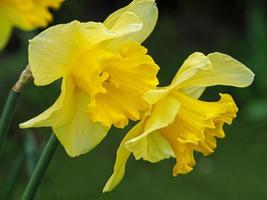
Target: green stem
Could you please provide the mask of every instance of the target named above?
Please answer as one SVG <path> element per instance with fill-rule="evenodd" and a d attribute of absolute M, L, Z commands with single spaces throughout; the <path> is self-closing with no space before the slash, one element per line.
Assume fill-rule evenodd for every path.
<path fill-rule="evenodd" d="M 4 148 L 7 135 L 10 124 L 17 104 L 19 99 L 20 93 L 16 92 L 12 89 L 10 92 L 3 109 L 2 114 L 0 120 L 0 158 Z"/>
<path fill-rule="evenodd" d="M 24 87 L 33 80 L 32 74 L 30 69 L 28 65 L 22 72 L 19 78 L 11 90 L 4 106 L 0 120 L 0 159 L 2 154 L 7 136 L 9 127 L 17 104 L 19 99 L 20 94 Z"/>
<path fill-rule="evenodd" d="M 55 135 L 52 133 L 45 147 L 37 164 L 34 170 L 29 182 L 24 191 L 23 195 L 21 199 L 24 200 L 31 200 L 33 199 L 38 188 L 46 171 L 51 160 L 55 152 L 59 142 L 58 141 Z"/>

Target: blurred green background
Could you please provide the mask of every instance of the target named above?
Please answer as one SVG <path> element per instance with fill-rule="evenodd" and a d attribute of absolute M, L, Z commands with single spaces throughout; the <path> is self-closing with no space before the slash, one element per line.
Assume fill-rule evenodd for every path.
<path fill-rule="evenodd" d="M 131 159 L 128 163 L 125 178 L 112 193 L 102 194 L 102 188 L 112 172 L 116 150 L 126 131 L 113 129 L 104 140 L 96 149 L 89 153 L 74 159 L 68 157 L 61 146 L 58 149 L 36 196 L 36 200 L 80 200 L 116 200 L 120 199 L 135 200 L 167 200 L 172 199 L 195 200 L 250 200 L 267 199 L 267 95 L 267 5 L 266 1 L 234 0 L 202 0 L 198 1 L 188 0 L 158 0 L 160 16 L 156 27 L 154 31 L 144 44 L 148 48 L 149 52 L 161 67 L 158 77 L 162 85 L 169 84 L 174 75 L 188 55 L 196 51 L 207 53 L 217 51 L 229 54 L 245 64 L 253 70 L 256 75 L 253 85 L 246 89 L 222 87 L 213 87 L 208 89 L 202 98 L 206 100 L 217 100 L 219 92 L 227 92 L 233 95 L 239 107 L 239 114 L 232 126 L 226 128 L 226 138 L 218 142 L 218 147 L 215 153 L 208 157 L 196 154 L 197 165 L 191 174 L 172 177 L 172 169 L 175 159 L 166 160 L 156 164 Z M 11 128 L 3 158 L 0 162 L 0 198 L 7 190 L 12 200 L 19 199 L 38 156 L 50 133 L 50 129 L 19 130 L 18 124 L 38 114 L 50 106 L 55 100 L 59 93 L 59 82 L 46 87 L 39 87 L 29 86 L 22 95 Z M 9 90 L 27 63 L 27 41 L 41 31 L 25 32 L 14 30 L 12 37 L 6 49 L 0 53 L 0 108 L 2 108 Z M 130 2 L 130 0 L 66 0 L 61 9 L 53 12 L 55 17 L 53 24 L 65 23 L 75 19 L 83 21 L 102 21 L 112 12 Z M 17 178 L 16 186 L 12 191 L 8 187 Z M 11 176 L 13 170 L 18 172 L 15 176 Z"/>

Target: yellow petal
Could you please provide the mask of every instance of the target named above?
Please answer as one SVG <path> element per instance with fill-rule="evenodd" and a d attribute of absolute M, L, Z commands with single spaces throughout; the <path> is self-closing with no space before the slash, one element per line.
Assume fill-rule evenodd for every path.
<path fill-rule="evenodd" d="M 206 85 L 213 85 L 212 81 L 217 82 L 216 85 L 226 85 L 238 87 L 245 87 L 250 86 L 254 79 L 254 74 L 251 70 L 241 63 L 235 59 L 228 55 L 216 52 L 217 53 L 212 53 L 206 56 L 210 59 L 210 60 L 212 64 L 214 69 L 213 69 L 216 76 L 214 75 L 210 77 L 210 80 L 205 80 L 207 81 Z"/>
<path fill-rule="evenodd" d="M 80 38 L 77 36 L 82 32 L 82 27 L 80 23 L 76 21 L 74 21 L 68 24 L 57 25 L 47 29 L 30 41 L 29 50 L 29 63 L 34 79 L 34 83 L 37 85 L 46 85 L 62 77 L 66 72 L 73 60 L 77 55 L 79 46 Z"/>
<path fill-rule="evenodd" d="M 190 96 L 197 99 L 200 98 L 200 97 L 204 92 L 206 88 L 206 87 L 193 86 L 191 87 L 187 87 L 182 89 L 182 92 L 188 95 L 189 96 Z"/>
<path fill-rule="evenodd" d="M 70 77 L 63 80 L 63 81 L 61 94 L 53 106 L 38 116 L 24 123 L 20 124 L 20 128 L 39 127 L 51 127 L 68 154 L 72 157 L 85 153 L 91 150 L 98 144 L 99 144 L 106 135 L 109 129 L 104 127 L 98 123 L 94 123 L 87 117 L 86 113 L 87 107 L 89 103 L 89 97 L 85 94 L 78 90 L 74 88 L 73 82 Z"/>
<path fill-rule="evenodd" d="M 57 25 L 47 29 L 30 41 L 29 50 L 29 63 L 34 79 L 34 83 L 39 86 L 42 85 L 46 85 L 64 76 L 69 70 L 71 68 L 74 61 L 80 54 L 80 53 L 88 48 L 92 45 L 92 40 L 96 43 L 101 41 L 104 39 L 109 39 L 115 36 L 109 32 L 108 32 L 104 26 L 100 23 L 81 23 L 77 21 L 74 21 L 66 24 Z"/>
<path fill-rule="evenodd" d="M 144 121 L 145 120 L 141 121 L 130 130 L 126 135 L 122 141 L 117 151 L 117 155 L 114 167 L 114 170 L 112 175 L 107 182 L 104 187 L 103 192 L 108 192 L 114 189 L 119 183 L 122 179 L 125 173 L 125 167 L 128 159 L 131 153 L 125 147 L 125 142 L 126 142 L 130 139 L 137 136 L 138 135 L 142 132 L 144 127 Z"/>
<path fill-rule="evenodd" d="M 118 20 L 120 19 L 122 15 L 127 12 L 131 12 L 138 16 L 142 22 L 143 25 L 141 30 L 130 35 L 126 35 L 128 36 L 123 39 L 127 40 L 136 41 L 142 43 L 150 34 L 153 30 L 157 21 L 158 15 L 158 10 L 157 8 L 154 0 L 134 0 L 127 6 L 118 10 L 110 15 L 104 22 L 105 26 L 111 29 L 116 25 Z M 127 19 L 125 20 L 124 20 L 126 27 L 128 23 L 129 23 Z"/>
<path fill-rule="evenodd" d="M 147 91 L 156 87 L 158 83 L 156 76 L 159 68 L 154 62 L 152 58 L 146 54 L 147 50 L 139 44 L 131 42 L 121 47 L 118 56 L 110 60 L 108 59 L 102 63 L 104 67 L 103 71 L 108 75 L 108 79 L 103 84 L 104 89 L 105 87 L 106 92 L 96 94 L 89 107 L 88 112 L 89 117 L 95 122 L 99 122 L 109 127 L 113 124 L 119 128 L 123 128 L 128 122 L 129 118 L 136 121 L 140 119 L 143 111 L 147 110 L 148 106 L 142 99 L 142 95 Z"/>
<path fill-rule="evenodd" d="M 134 33 L 141 30 L 143 26 L 143 22 L 141 20 L 135 13 L 127 11 L 127 12 L 124 13 L 120 15 L 120 16 L 116 21 L 112 27 L 107 27 L 108 29 L 109 30 L 115 33 L 119 33 L 120 36 L 122 36 Z"/>
<path fill-rule="evenodd" d="M 115 32 L 120 32 L 125 34 L 120 34 L 123 35 L 136 32 L 137 31 L 141 30 L 143 24 L 141 20 L 135 13 L 127 11 L 127 12 L 124 13 L 120 15 L 120 16 L 116 21 L 112 27 L 107 27 L 110 31 Z M 129 29 L 132 29 L 132 31 L 129 31 Z"/>
<path fill-rule="evenodd" d="M 150 114 L 145 121 L 144 129 L 140 135 L 131 139 L 126 142 L 126 148 L 133 153 L 136 159 L 142 158 L 151 162 L 157 162 L 163 159 L 170 158 L 168 157 L 173 156 L 173 152 L 171 149 L 170 144 L 161 136 L 156 131 L 169 125 L 174 121 L 179 110 L 180 106 L 179 102 L 174 99 L 175 98 L 167 97 L 162 99 L 154 105 Z"/>
<path fill-rule="evenodd" d="M 161 87 L 157 89 L 147 91 L 143 96 L 143 98 L 147 103 L 152 105 L 156 103 L 167 96 L 171 90 L 171 88 L 167 86 L 168 87 Z"/>
<path fill-rule="evenodd" d="M 114 34 L 117 34 L 117 37 L 114 37 L 114 39 L 105 41 L 102 43 L 102 45 L 111 50 L 116 50 L 122 45 L 130 41 L 135 41 L 130 39 L 130 38 L 133 34 L 142 30 L 143 24 L 143 23 L 139 17 L 135 14 L 132 12 L 127 11 L 127 12 L 124 13 L 117 19 L 115 24 L 110 28 L 108 30 Z"/>
<path fill-rule="evenodd" d="M 156 131 L 153 131 L 145 137 L 143 137 L 135 142 L 131 142 L 129 139 L 130 143 L 126 141 L 126 148 L 131 152 L 134 154 L 136 160 L 143 158 L 143 160 L 146 160 L 153 163 L 158 162 L 161 160 L 169 158 L 174 156 L 172 149 L 168 141 L 160 134 Z"/>
<path fill-rule="evenodd" d="M 208 58 L 202 53 L 198 52 L 194 52 L 196 53 L 191 54 L 184 62 L 178 71 L 173 80 L 171 84 L 171 87 L 176 87 L 183 82 L 184 82 L 192 78 L 197 72 L 202 71 L 208 71 L 212 69 L 212 64 Z"/>
<path fill-rule="evenodd" d="M 57 25 L 47 29 L 30 41 L 29 50 L 29 64 L 33 74 L 35 84 L 40 86 L 49 84 L 65 75 L 70 69 L 82 52 L 95 48 L 97 44 L 106 40 L 109 40 L 113 38 L 118 38 L 140 29 L 140 19 L 130 14 L 132 18 L 131 23 L 127 26 L 121 27 L 119 24 L 114 31 L 108 29 L 101 23 L 90 22 L 82 23 L 76 21 L 66 24 Z M 128 15 L 129 13 L 124 14 Z"/>
<path fill-rule="evenodd" d="M 204 71 L 208 70 L 212 67 L 210 61 L 204 54 L 197 52 L 191 55 L 186 59 L 181 67 L 178 71 L 170 85 L 165 87 L 161 87 L 156 90 L 151 90 L 147 92 L 144 96 L 145 101 L 151 104 L 155 103 L 169 94 L 172 90 L 177 89 L 182 83 L 187 81 L 194 77 L 197 72 L 200 71 Z M 190 86 L 182 88 L 185 89 Z"/>
<path fill-rule="evenodd" d="M 0 50 L 4 48 L 6 45 L 9 39 L 11 34 L 12 26 L 10 22 L 5 17 L 0 14 L 0 28 L 1 26 L 0 33 Z M 1 8 L 0 11 L 1 12 L 2 12 Z"/>
<path fill-rule="evenodd" d="M 118 45 L 123 39 L 123 43 L 129 42 L 125 39 L 126 36 L 139 31 L 143 28 L 143 24 L 140 18 L 135 14 L 131 12 L 124 12 L 116 22 L 113 27 L 110 28 L 105 26 L 103 23 L 96 22 L 92 22 L 82 23 L 84 27 L 86 30 L 84 36 L 89 44 L 94 44 L 102 42 L 102 46 L 106 48 L 115 48 L 113 47 L 106 47 L 112 45 Z M 88 45 L 83 45 L 87 46 L 88 49 Z"/>
<path fill-rule="evenodd" d="M 177 89 L 182 88 L 197 86 L 205 87 L 217 85 L 223 85 L 239 87 L 245 87 L 249 86 L 252 82 L 254 78 L 253 72 L 244 65 L 238 61 L 231 57 L 225 54 L 220 53 L 212 53 L 206 56 L 200 53 L 196 53 L 190 56 L 178 72 L 173 83 Z M 184 65 L 189 62 L 192 65 Z M 198 56 L 192 56 L 196 54 Z"/>
<path fill-rule="evenodd" d="M 202 53 L 196 52 L 189 56 L 178 71 L 172 82 L 169 86 L 150 91 L 145 94 L 144 98 L 148 103 L 153 104 L 162 98 L 169 94 L 170 91 L 174 90 L 181 90 L 186 93 L 193 97 L 198 98 L 203 92 L 205 87 L 217 85 L 223 85 L 239 87 L 245 87 L 249 86 L 252 82 L 254 78 L 253 72 L 244 65 L 238 61 L 231 57 L 225 54 L 219 53 L 212 53 L 206 56 Z"/>
<path fill-rule="evenodd" d="M 155 131 L 165 127 L 173 123 L 180 108 L 180 104 L 176 99 L 169 97 L 165 97 L 155 104 L 152 109 L 151 113 L 147 119 L 145 123 L 144 130 L 140 135 L 132 139 L 127 142 L 127 146 L 129 147 L 133 145 L 139 140 Z"/>
<path fill-rule="evenodd" d="M 74 100 L 74 87 L 73 80 L 69 78 L 64 78 L 62 82 L 61 90 L 61 94 L 53 105 L 45 111 L 39 115 L 28 121 L 21 124 L 20 123 L 20 128 L 41 127 L 61 126 L 69 121 L 74 112 L 74 105 L 75 107 Z M 62 113 L 64 109 L 64 114 L 62 114 Z"/>
<path fill-rule="evenodd" d="M 88 117 L 86 113 L 87 105 L 88 107 L 89 98 L 86 94 L 78 90 L 79 91 L 75 91 L 74 97 L 75 109 L 71 119 L 62 126 L 53 126 L 52 128 L 57 137 L 64 147 L 69 156 L 73 157 L 82 154 L 86 153 L 90 151 L 94 148 L 103 140 L 107 133 L 109 129 L 105 127 L 99 123 L 95 123 L 91 121 Z M 64 115 L 65 107 L 61 110 L 61 114 Z"/>

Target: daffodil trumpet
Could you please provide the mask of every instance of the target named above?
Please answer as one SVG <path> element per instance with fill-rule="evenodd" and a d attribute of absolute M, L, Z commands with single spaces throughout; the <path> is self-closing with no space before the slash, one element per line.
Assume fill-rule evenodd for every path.
<path fill-rule="evenodd" d="M 118 149 L 113 173 L 103 189 L 104 193 L 110 191 L 116 187 L 124 176 L 126 163 L 130 155 L 133 154 L 136 160 L 141 159 L 154 163 L 167 158 L 176 158 L 176 163 L 173 169 L 173 175 L 186 174 L 190 172 L 196 164 L 194 157 L 194 152 L 199 152 L 206 156 L 214 152 L 216 146 L 216 138 L 224 138 L 223 124 L 231 124 L 238 110 L 233 98 L 228 94 L 220 94 L 220 100 L 216 102 L 206 102 L 198 99 L 204 91 L 206 87 L 217 85 L 225 85 L 237 87 L 246 87 L 250 85 L 254 78 L 253 72 L 233 58 L 225 54 L 219 53 L 212 53 L 207 55 L 197 52 L 189 56 L 178 71 L 172 82 L 169 86 L 163 87 L 148 91 L 143 97 L 146 102 L 152 106 L 140 122 L 130 130 L 122 141 Z"/>

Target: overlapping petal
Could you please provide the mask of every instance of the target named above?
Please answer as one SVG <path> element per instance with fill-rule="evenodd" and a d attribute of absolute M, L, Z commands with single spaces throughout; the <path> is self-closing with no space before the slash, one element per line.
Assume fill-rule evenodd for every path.
<path fill-rule="evenodd" d="M 175 99 L 171 97 L 167 97 L 163 99 L 162 99 L 156 104 L 153 107 L 150 115 L 149 116 L 146 120 L 144 130 L 139 136 L 127 142 L 128 149 L 129 148 L 133 145 L 135 145 L 135 141 L 136 142 L 154 131 L 165 127 L 171 124 L 175 120 L 176 116 L 179 111 L 180 107 L 180 102 Z"/>
<path fill-rule="evenodd" d="M 55 103 L 47 110 L 38 116 L 28 121 L 21 124 L 20 125 L 21 128 L 37 127 L 51 127 L 69 155 L 73 157 L 87 152 L 91 150 L 98 144 L 99 144 L 106 135 L 109 129 L 98 123 L 94 123 L 87 117 L 86 110 L 90 100 L 86 94 L 81 91 L 74 88 L 73 80 L 69 77 L 63 80 L 62 91 L 59 97 Z"/>
<path fill-rule="evenodd" d="M 139 137 L 141 134 L 138 136 L 126 142 L 125 145 L 128 151 L 132 152 L 136 160 L 142 159 L 150 162 L 155 163 L 167 158 L 174 157 L 174 154 L 170 144 L 158 131 L 154 131 L 149 134 L 145 136 Z"/>
<path fill-rule="evenodd" d="M 206 56 L 202 53 L 196 52 L 189 56 L 178 71 L 172 82 L 169 86 L 150 91 L 144 96 L 146 101 L 152 104 L 156 102 L 161 98 L 167 95 L 172 90 L 182 90 L 189 94 L 193 92 L 191 95 L 197 97 L 203 92 L 205 87 L 217 85 L 223 85 L 239 87 L 246 87 L 250 85 L 254 79 L 254 73 L 244 65 L 238 61 L 231 57 L 225 54 L 215 52 L 210 54 Z"/>
<path fill-rule="evenodd" d="M 66 151 L 71 157 L 78 156 L 81 154 L 87 153 L 95 147 L 103 140 L 107 133 L 109 129 L 108 127 L 104 127 L 101 123 L 95 123 L 90 120 L 85 112 L 88 105 L 89 100 L 88 95 L 84 94 L 81 90 L 76 90 L 74 96 L 74 101 L 75 107 L 74 112 L 70 120 L 61 126 L 51 126 L 54 132 L 64 147 Z M 64 107 L 61 114 L 64 115 L 64 111 L 65 107 Z"/>
<path fill-rule="evenodd" d="M 204 92 L 206 88 L 206 87 L 197 86 L 193 86 L 191 87 L 187 87 L 182 89 L 182 92 L 192 97 L 197 99 L 200 98 L 200 97 Z"/>
<path fill-rule="evenodd" d="M 142 158 L 151 162 L 157 162 L 163 159 L 168 158 L 173 155 L 172 151 L 169 144 L 157 133 L 157 130 L 161 129 L 168 126 L 173 123 L 180 108 L 180 103 L 175 99 L 170 97 L 166 97 L 153 106 L 151 113 L 145 121 L 144 129 L 139 135 L 132 139 L 126 142 L 126 148 L 133 153 L 136 159 Z"/>
<path fill-rule="evenodd" d="M 118 19 L 117 23 L 114 25 L 114 29 L 108 29 L 101 23 L 92 22 L 82 23 L 75 21 L 65 24 L 57 25 L 47 29 L 30 41 L 29 50 L 29 62 L 34 78 L 35 85 L 46 85 L 64 76 L 70 69 L 75 61 L 80 55 L 83 52 L 94 48 L 102 42 L 107 40 L 112 41 L 116 38 L 119 38 L 123 36 L 137 31 L 142 28 L 142 23 L 138 17 L 132 13 L 127 12 L 121 17 L 124 19 Z M 106 48 L 104 43 L 102 46 Z"/>
<path fill-rule="evenodd" d="M 254 79 L 254 74 L 251 70 L 241 63 L 230 56 L 220 53 L 216 52 L 207 55 L 205 59 L 208 59 L 207 63 L 202 66 L 192 65 L 193 67 L 184 70 L 187 66 L 181 67 L 182 72 L 175 77 L 173 84 L 179 88 L 184 88 L 190 86 L 203 86 L 205 87 L 217 85 L 224 85 L 238 87 L 246 87 L 250 85 Z M 186 62 L 190 62 L 197 61 L 198 57 L 203 57 L 203 54 L 197 53 L 199 55 L 195 57 L 189 57 Z M 190 71 L 194 71 L 194 76 L 188 76 L 187 80 L 182 80 L 186 73 L 190 73 Z"/>
<path fill-rule="evenodd" d="M 134 13 L 135 15 L 139 17 L 142 22 L 142 29 L 141 29 L 137 32 L 135 32 L 120 39 L 121 42 L 134 41 L 142 43 L 151 33 L 153 30 L 156 24 L 158 17 L 158 10 L 156 5 L 155 0 L 135 0 L 132 2 L 127 6 L 118 10 L 110 15 L 104 22 L 105 26 L 110 29 L 114 29 L 114 27 L 123 15 L 128 12 Z M 127 19 L 123 21 L 127 22 Z"/>
<path fill-rule="evenodd" d="M 170 158 L 168 157 L 173 156 L 173 152 L 169 144 L 156 130 L 167 126 L 173 122 L 180 107 L 180 103 L 172 98 L 167 98 L 161 101 L 157 106 L 155 106 L 151 112 L 151 118 L 141 120 L 134 128 L 129 131 L 121 143 L 119 148 L 117 152 L 117 155 L 113 173 L 109 180 L 106 184 L 103 191 L 106 192 L 110 191 L 120 182 L 124 175 L 126 162 L 132 152 L 137 160 L 138 159 L 142 158 L 151 162 L 157 162 L 163 159 Z"/>
<path fill-rule="evenodd" d="M 38 127 L 39 127 L 62 126 L 70 120 L 74 112 L 75 107 L 74 106 L 74 93 L 75 89 L 72 78 L 64 78 L 62 81 L 61 89 L 61 93 L 60 95 L 54 104 L 48 109 L 44 112 L 28 121 L 21 124 L 20 125 L 21 128 Z"/>
<path fill-rule="evenodd" d="M 81 42 L 79 36 L 83 30 L 81 24 L 75 21 L 68 24 L 54 26 L 46 30 L 40 34 L 30 41 L 29 48 L 29 63 L 34 79 L 34 83 L 39 86 L 49 84 L 54 81 L 62 77 L 67 71 L 74 59 L 78 54 L 77 50 Z"/>

